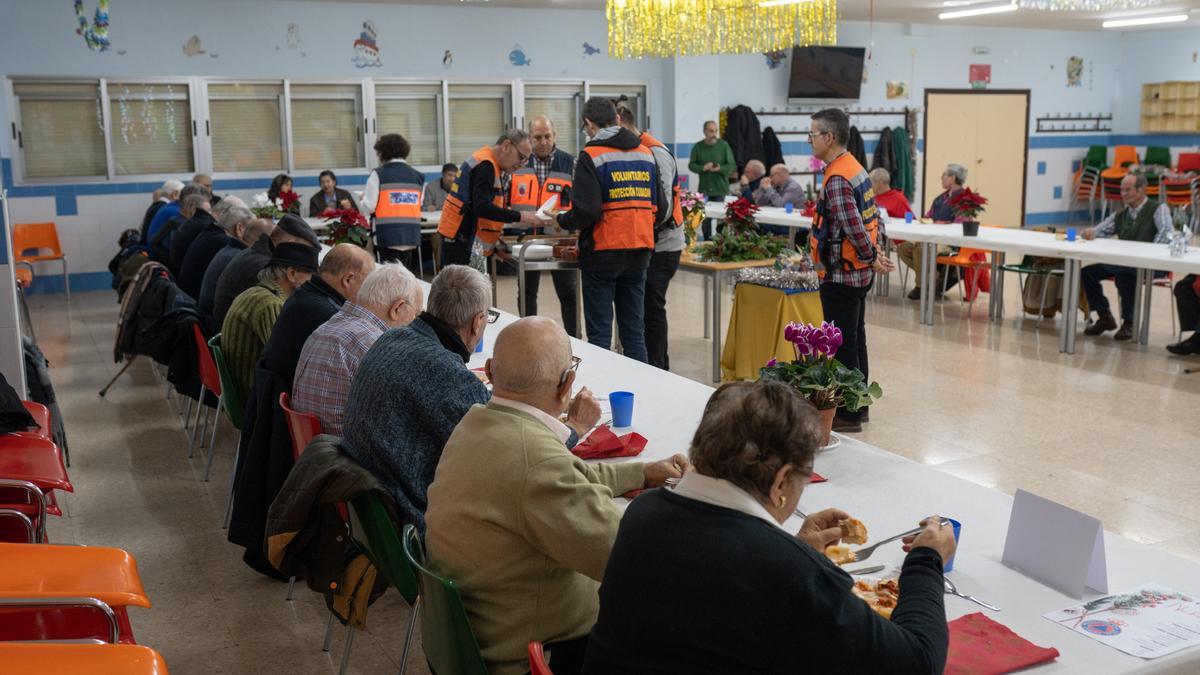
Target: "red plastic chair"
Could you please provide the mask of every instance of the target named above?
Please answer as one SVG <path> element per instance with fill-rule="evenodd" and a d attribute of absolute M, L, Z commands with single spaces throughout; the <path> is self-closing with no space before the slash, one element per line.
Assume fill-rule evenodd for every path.
<path fill-rule="evenodd" d="M 34 434 L 52 441 L 50 411 L 46 406 L 32 401 L 22 401 L 25 408 L 39 425 L 39 429 L 29 431 Z"/>
<path fill-rule="evenodd" d="M 34 523 L 44 536 L 44 522 L 46 514 L 62 516 L 62 512 L 55 500 L 50 499 L 50 491 L 56 489 L 73 492 L 59 448 L 52 442 L 28 433 L 19 433 L 0 436 L 0 482 L 0 508 L 11 508 L 40 521 Z M 39 500 L 24 486 L 18 483 L 29 483 L 44 494 L 45 500 Z"/>
<path fill-rule="evenodd" d="M 204 435 L 209 432 L 209 425 L 211 420 L 211 431 L 208 443 L 204 481 L 209 481 L 214 454 L 215 439 L 224 403 L 220 373 L 208 344 L 198 324 L 193 324 L 194 349 L 196 354 L 198 377 L 200 381 L 200 391 L 196 408 L 196 416 L 192 426 L 192 433 L 189 443 L 189 459 L 193 456 L 196 437 L 200 438 L 200 448 L 204 449 Z M 217 405 L 211 413 L 205 408 L 204 412 L 204 431 L 198 431 L 201 412 L 207 397 L 207 392 L 211 392 L 217 399 Z"/>
<path fill-rule="evenodd" d="M 292 442 L 294 460 L 298 460 L 303 450 L 314 437 L 324 432 L 317 417 L 311 414 L 298 412 L 291 408 L 290 395 L 286 392 L 280 393 L 279 403 L 284 412 Z"/>
<path fill-rule="evenodd" d="M 1179 153 L 1176 171 L 1179 173 L 1196 172 L 1200 172 L 1200 153 Z"/>
<path fill-rule="evenodd" d="M 546 661 L 542 643 L 535 641 L 528 643 L 528 650 L 531 675 L 553 675 Z"/>

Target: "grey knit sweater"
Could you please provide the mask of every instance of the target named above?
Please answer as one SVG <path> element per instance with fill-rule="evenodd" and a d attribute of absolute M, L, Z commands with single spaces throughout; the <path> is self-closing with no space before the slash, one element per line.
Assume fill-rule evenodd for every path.
<path fill-rule="evenodd" d="M 408 326 L 385 332 L 365 355 L 353 380 L 345 409 L 343 431 L 343 449 L 394 493 L 403 521 L 414 523 L 423 531 L 428 489 L 444 446 L 454 428 L 474 404 L 487 404 L 491 394 L 465 364 L 469 352 L 449 327 L 428 314 L 423 314 Z"/>

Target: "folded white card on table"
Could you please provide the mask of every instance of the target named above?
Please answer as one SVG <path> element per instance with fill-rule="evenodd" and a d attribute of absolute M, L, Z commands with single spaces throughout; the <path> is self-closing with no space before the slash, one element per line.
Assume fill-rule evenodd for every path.
<path fill-rule="evenodd" d="M 1086 587 L 1104 593 L 1108 591 L 1103 526 L 1100 520 L 1019 488 L 1015 494 L 1001 563 L 1072 597 L 1082 599 Z"/>

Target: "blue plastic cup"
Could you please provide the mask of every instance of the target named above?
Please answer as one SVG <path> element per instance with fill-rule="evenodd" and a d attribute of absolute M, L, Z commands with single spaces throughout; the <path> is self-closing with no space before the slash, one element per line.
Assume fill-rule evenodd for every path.
<path fill-rule="evenodd" d="M 906 212 L 905 217 L 905 221 L 907 224 L 911 224 L 914 220 L 914 214 L 910 211 L 911 212 Z"/>
<path fill-rule="evenodd" d="M 789 202 L 785 203 L 785 212 L 788 214 L 792 214 L 794 209 L 794 205 L 792 202 Z"/>
<path fill-rule="evenodd" d="M 959 542 L 961 530 L 961 524 L 954 519 L 946 518 L 952 524 L 954 538 L 956 542 L 956 551 L 957 553 L 957 543 Z M 944 570 L 944 574 L 953 571 L 956 554 L 950 560 L 945 563 Z"/>
<path fill-rule="evenodd" d="M 1076 228 L 1067 228 L 1066 233 L 1066 241 L 1075 241 L 1077 236 L 1077 232 Z"/>
<path fill-rule="evenodd" d="M 634 393 L 625 391 L 616 391 L 609 394 L 609 401 L 612 414 L 613 426 L 619 428 L 623 428 L 632 426 L 632 422 L 634 402 Z"/>
<path fill-rule="evenodd" d="M 481 337 L 474 351 L 477 353 L 482 353 L 484 350 L 484 342 L 482 337 Z"/>

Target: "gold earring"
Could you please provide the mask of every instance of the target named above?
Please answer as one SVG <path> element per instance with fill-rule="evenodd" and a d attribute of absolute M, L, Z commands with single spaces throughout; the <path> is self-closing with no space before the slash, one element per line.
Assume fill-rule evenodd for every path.
<path fill-rule="evenodd" d="M 786 506 L 786 497 L 785 495 L 781 495 L 779 501 L 779 507 L 781 508 L 785 508 Z"/>

